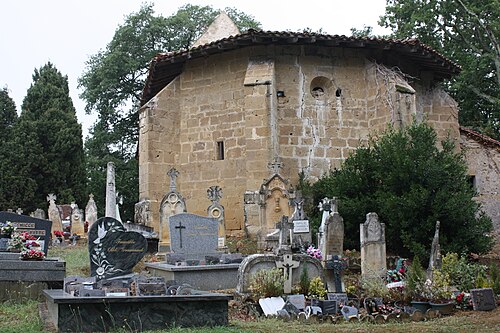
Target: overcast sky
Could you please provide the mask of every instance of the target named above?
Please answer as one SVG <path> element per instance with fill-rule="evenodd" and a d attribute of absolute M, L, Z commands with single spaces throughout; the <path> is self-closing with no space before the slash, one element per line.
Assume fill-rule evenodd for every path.
<path fill-rule="evenodd" d="M 62 74 L 68 76 L 70 93 L 74 103 L 79 121 L 83 126 L 84 138 L 87 134 L 89 126 L 94 122 L 94 116 L 85 114 L 84 109 L 85 103 L 78 98 L 77 80 L 85 70 L 85 63 L 89 57 L 105 47 L 111 40 L 118 25 L 124 23 L 124 17 L 133 12 L 137 12 L 144 1 L 140 0 L 13 0 L 1 2 L 0 10 L 0 88 L 8 87 L 10 96 L 14 99 L 19 114 L 23 98 L 32 82 L 32 75 L 35 68 L 40 68 L 50 60 Z M 322 28 L 325 33 L 350 35 L 350 27 L 362 28 L 364 24 L 372 26 L 375 34 L 385 34 L 390 33 L 377 26 L 378 17 L 384 13 L 385 0 L 322 0 L 299 2 L 300 6 L 288 1 L 256 0 L 210 0 L 206 1 L 188 0 L 153 0 L 155 12 L 166 17 L 175 13 L 177 9 L 185 4 L 208 5 L 218 9 L 233 7 L 252 16 L 261 23 L 264 30 L 282 31 L 287 30 L 297 31 L 307 27 L 315 31 Z"/>

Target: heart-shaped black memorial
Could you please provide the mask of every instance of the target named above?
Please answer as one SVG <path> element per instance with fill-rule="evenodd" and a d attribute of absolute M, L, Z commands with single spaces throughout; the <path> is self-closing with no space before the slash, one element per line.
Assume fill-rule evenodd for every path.
<path fill-rule="evenodd" d="M 139 233 L 126 230 L 121 222 L 111 217 L 105 217 L 97 220 L 91 227 L 88 233 L 89 241 L 88 245 L 90 260 L 91 276 L 95 276 L 98 280 L 132 273 L 133 268 L 144 256 L 147 250 L 147 241 L 143 235 Z"/>

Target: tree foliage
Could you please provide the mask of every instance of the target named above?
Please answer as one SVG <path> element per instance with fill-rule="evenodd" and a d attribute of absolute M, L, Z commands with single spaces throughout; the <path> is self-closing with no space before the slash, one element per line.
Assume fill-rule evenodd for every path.
<path fill-rule="evenodd" d="M 106 168 L 107 162 L 114 161 L 116 168 L 116 189 L 124 195 L 124 219 L 133 220 L 133 205 L 138 199 L 138 164 L 135 157 L 138 134 L 138 109 L 150 61 L 159 53 L 189 48 L 204 31 L 217 15 L 219 11 L 208 6 L 184 5 L 174 15 L 167 17 L 156 15 L 152 5 L 144 4 L 138 12 L 127 15 L 124 23 L 118 27 L 113 38 L 105 49 L 90 57 L 86 64 L 86 68 L 79 80 L 79 86 L 84 89 L 81 96 L 86 102 L 86 111 L 90 113 L 94 112 L 99 116 L 91 131 L 91 136 L 86 142 L 87 172 L 90 190 L 96 195 L 96 201 L 100 211 L 104 204 L 104 197 L 99 195 L 105 186 L 101 174 Z M 224 9 L 241 30 L 259 27 L 259 23 L 249 16 L 233 8 Z"/>
<path fill-rule="evenodd" d="M 368 212 L 375 212 L 379 215 L 380 221 L 386 225 L 386 239 L 388 252 L 404 256 L 412 254 L 423 257 L 428 255 L 434 234 L 435 221 L 441 221 L 440 242 L 443 252 L 485 252 L 491 248 L 491 238 L 486 234 L 492 230 L 491 220 L 480 212 L 479 204 L 473 200 L 474 191 L 468 182 L 465 163 L 461 154 L 455 152 L 454 145 L 450 140 L 444 141 L 440 150 L 436 145 L 436 132 L 426 124 L 415 125 L 403 130 L 390 129 L 377 141 L 372 141 L 365 147 L 360 148 L 346 160 L 340 170 L 335 170 L 323 177 L 313 185 L 314 198 L 316 203 L 325 196 L 339 198 L 339 213 L 343 216 L 345 225 L 345 247 L 350 248 L 359 248 L 359 224 L 364 223 Z"/>
<path fill-rule="evenodd" d="M 462 66 L 462 72 L 457 78 L 451 81 L 448 88 L 461 107 L 459 115 L 461 124 L 473 128 L 498 139 L 500 138 L 500 46 L 499 41 L 500 19 L 500 2 L 496 0 L 387 0 L 386 13 L 381 18 L 379 24 L 392 29 L 394 37 L 401 38 L 415 37 L 427 44 Z"/>
<path fill-rule="evenodd" d="M 73 104 L 69 95 L 68 80 L 50 62 L 34 72 L 32 83 L 23 102 L 21 114 L 13 129 L 16 152 L 16 159 L 13 165 L 16 170 L 16 174 L 24 178 L 27 185 L 18 190 L 25 195 L 18 202 L 21 207 L 30 211 L 47 206 L 46 196 L 50 193 L 57 194 L 59 202 L 67 202 L 75 201 L 82 204 L 85 197 L 86 186 L 82 134 L 81 126 L 78 122 Z"/>

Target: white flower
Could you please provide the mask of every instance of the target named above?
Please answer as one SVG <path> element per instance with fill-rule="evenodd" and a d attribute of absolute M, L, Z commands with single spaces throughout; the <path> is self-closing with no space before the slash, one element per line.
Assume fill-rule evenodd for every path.
<path fill-rule="evenodd" d="M 105 269 L 102 267 L 98 267 L 96 271 L 96 273 L 100 276 L 104 274 L 105 273 Z"/>

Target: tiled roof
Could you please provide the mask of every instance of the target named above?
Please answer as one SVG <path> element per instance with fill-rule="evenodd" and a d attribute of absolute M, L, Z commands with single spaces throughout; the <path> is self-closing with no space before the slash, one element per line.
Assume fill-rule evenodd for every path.
<path fill-rule="evenodd" d="M 490 137 L 472 130 L 464 127 L 460 125 L 460 130 L 461 134 L 463 134 L 467 137 L 480 143 L 485 146 L 491 147 L 495 148 L 500 149 L 500 142 Z"/>
<path fill-rule="evenodd" d="M 349 37 L 342 35 L 325 35 L 313 33 L 285 32 L 261 31 L 251 29 L 246 32 L 235 36 L 231 36 L 217 41 L 186 50 L 159 54 L 150 62 L 149 74 L 143 92 L 141 104 L 145 103 L 182 72 L 184 63 L 188 60 L 207 56 L 249 46 L 264 45 L 311 45 L 329 47 L 352 48 L 361 48 L 377 50 L 381 51 L 382 62 L 387 61 L 385 55 L 389 54 L 404 58 L 417 65 L 423 70 L 432 71 L 437 79 L 448 79 L 460 72 L 460 66 L 453 62 L 423 43 L 416 39 L 384 39 L 364 37 Z"/>

